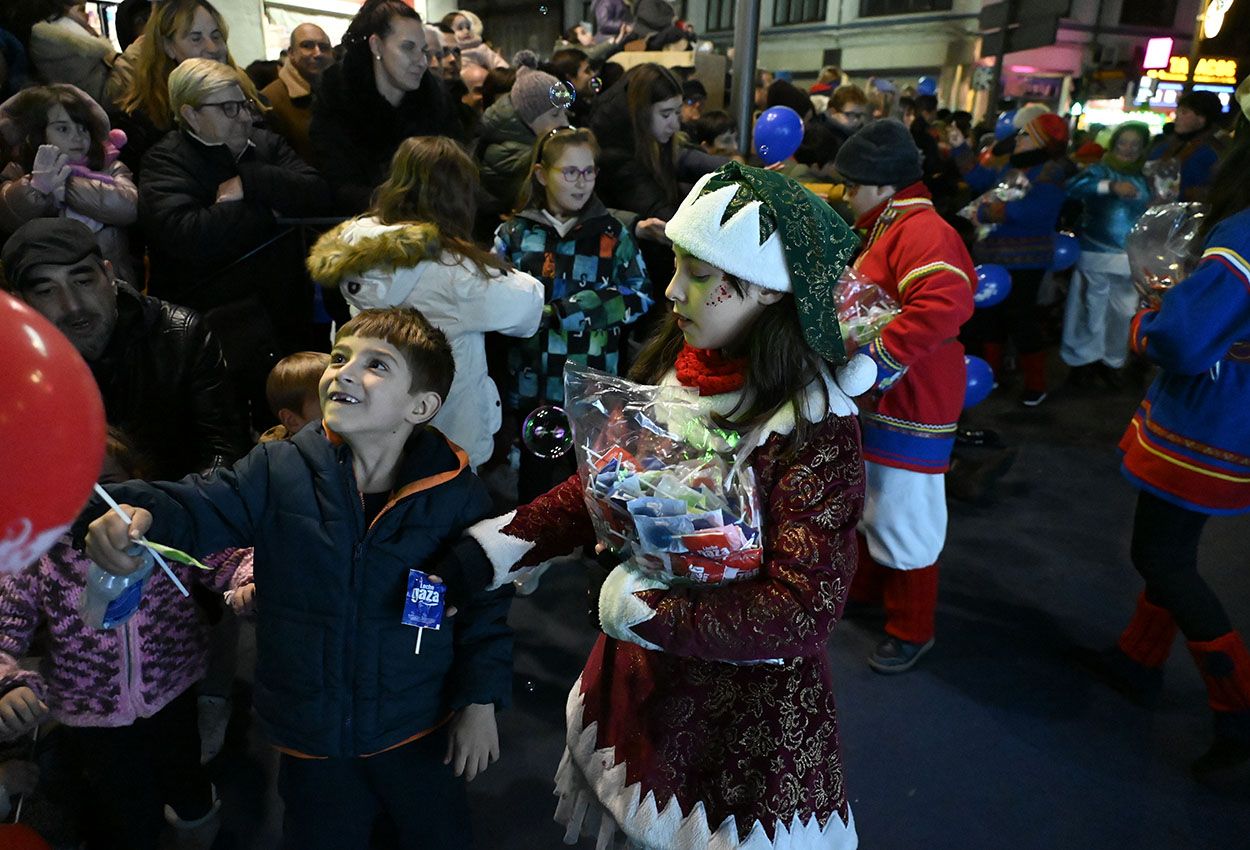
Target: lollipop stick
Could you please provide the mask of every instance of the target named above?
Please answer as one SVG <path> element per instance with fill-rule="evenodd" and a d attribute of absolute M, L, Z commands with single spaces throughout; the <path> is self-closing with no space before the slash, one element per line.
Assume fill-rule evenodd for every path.
<path fill-rule="evenodd" d="M 189 593 L 161 555 L 153 549 L 144 537 L 140 536 L 137 541 L 151 552 L 162 569 L 179 590 L 185 598 Z M 97 483 L 94 487 L 95 492 L 108 504 L 112 511 L 125 521 L 128 525 L 132 523 L 132 519 L 108 493 Z"/>
<path fill-rule="evenodd" d="M 414 651 L 414 655 L 420 653 L 421 644 L 424 628 L 418 627 L 418 635 Z"/>

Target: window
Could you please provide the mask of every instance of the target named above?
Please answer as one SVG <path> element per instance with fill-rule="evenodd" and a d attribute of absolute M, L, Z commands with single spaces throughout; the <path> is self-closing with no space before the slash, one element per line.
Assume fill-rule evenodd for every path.
<path fill-rule="evenodd" d="M 708 0 L 707 11 L 707 18 L 705 30 L 709 32 L 714 32 L 732 30 L 734 25 L 734 18 L 736 6 L 734 0 Z"/>
<path fill-rule="evenodd" d="M 824 21 L 826 17 L 826 5 L 825 0 L 774 0 L 773 15 L 772 22 L 773 26 Z"/>
<path fill-rule="evenodd" d="M 943 11 L 951 11 L 953 0 L 860 0 L 860 10 L 859 14 L 862 18 Z"/>
<path fill-rule="evenodd" d="M 1177 11 L 1177 0 L 1156 0 L 1150 3 L 1130 2 L 1126 1 L 1121 6 L 1120 24 L 1169 28 L 1173 27 Z"/>

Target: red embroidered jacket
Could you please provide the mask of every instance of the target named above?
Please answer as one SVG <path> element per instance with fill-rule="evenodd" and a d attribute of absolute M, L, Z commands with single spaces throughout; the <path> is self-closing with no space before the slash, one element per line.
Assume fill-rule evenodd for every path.
<path fill-rule="evenodd" d="M 898 301 L 902 309 L 867 349 L 878 366 L 878 391 L 859 400 L 864 424 L 864 458 L 884 465 L 928 473 L 946 472 L 966 388 L 964 350 L 957 337 L 961 325 L 972 315 L 975 274 L 971 258 L 956 232 L 938 215 L 923 184 L 916 183 L 901 190 L 881 206 L 865 214 L 855 226 L 868 232 L 866 243 L 854 267 Z"/>

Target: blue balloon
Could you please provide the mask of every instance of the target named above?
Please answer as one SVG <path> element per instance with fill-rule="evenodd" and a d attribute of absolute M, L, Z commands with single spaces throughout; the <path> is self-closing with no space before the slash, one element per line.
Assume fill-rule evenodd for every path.
<path fill-rule="evenodd" d="M 1050 270 L 1057 271 L 1063 271 L 1071 268 L 1078 262 L 1081 252 L 1079 241 L 1074 235 L 1064 232 L 1057 232 L 1054 238 L 1054 251 Z"/>
<path fill-rule="evenodd" d="M 994 306 L 1005 300 L 1011 291 L 1011 278 L 1009 272 L 1002 266 L 995 264 L 980 264 L 975 267 L 977 275 L 977 283 L 974 295 L 974 303 L 977 308 L 985 308 Z"/>
<path fill-rule="evenodd" d="M 963 407 L 967 409 L 985 400 L 993 390 L 994 380 L 992 369 L 986 361 L 978 357 L 965 354 L 966 376 L 966 393 Z"/>
<path fill-rule="evenodd" d="M 919 78 L 917 85 L 917 93 L 921 95 L 936 95 L 938 86 L 938 82 L 934 77 L 928 76 L 923 76 Z"/>
<path fill-rule="evenodd" d="M 802 142 L 804 130 L 802 119 L 797 112 L 787 106 L 774 106 L 761 113 L 754 126 L 754 141 L 755 149 L 761 160 L 768 166 L 786 160 L 796 152 Z"/>
<path fill-rule="evenodd" d="M 1017 130 L 1014 124 L 1014 120 L 1016 116 L 1016 110 L 1010 110 L 1001 114 L 997 120 L 994 132 L 995 139 L 1000 141 L 1016 134 Z"/>

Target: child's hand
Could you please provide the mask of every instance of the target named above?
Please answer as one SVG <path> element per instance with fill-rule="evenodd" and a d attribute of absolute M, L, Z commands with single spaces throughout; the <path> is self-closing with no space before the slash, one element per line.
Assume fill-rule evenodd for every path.
<path fill-rule="evenodd" d="M 63 187 L 70 173 L 67 156 L 56 146 L 45 144 L 38 148 L 33 164 L 30 181 L 32 187 L 44 194 L 51 194 L 57 189 Z"/>
<path fill-rule="evenodd" d="M 460 711 L 452 721 L 447 751 L 443 764 L 453 765 L 454 774 L 458 777 L 463 775 L 469 783 L 499 757 L 499 745 L 494 704 L 470 704 Z"/>
<path fill-rule="evenodd" d="M 457 613 L 458 609 L 454 606 L 446 606 L 443 614 L 444 618 L 453 616 Z M 443 579 L 439 576 L 430 574 L 426 576 L 432 584 L 444 584 Z"/>
<path fill-rule="evenodd" d="M 658 218 L 648 218 L 638 222 L 635 227 L 635 234 L 637 238 L 667 244 L 671 244 L 665 233 L 666 220 Z"/>
<path fill-rule="evenodd" d="M 247 584 L 232 592 L 228 601 L 235 614 L 241 616 L 250 615 L 255 612 L 256 589 L 254 584 Z"/>
<path fill-rule="evenodd" d="M 38 726 L 48 712 L 48 708 L 29 687 L 18 687 L 5 694 L 0 700 L 0 740 L 8 740 L 22 736 Z"/>
<path fill-rule="evenodd" d="M 10 796 L 23 795 L 33 792 L 38 784 L 39 772 L 37 765 L 31 762 L 12 760 L 0 764 L 0 784 Z"/>
<path fill-rule="evenodd" d="M 153 517 L 147 510 L 122 504 L 121 509 L 133 518 L 129 525 L 114 512 L 107 512 L 89 525 L 86 537 L 86 555 L 105 571 L 118 575 L 126 575 L 136 572 L 144 566 L 145 560 L 142 555 L 136 556 L 127 554 L 127 550 L 151 527 Z"/>

